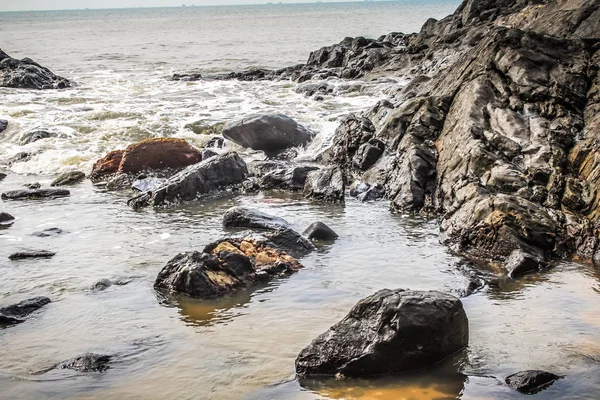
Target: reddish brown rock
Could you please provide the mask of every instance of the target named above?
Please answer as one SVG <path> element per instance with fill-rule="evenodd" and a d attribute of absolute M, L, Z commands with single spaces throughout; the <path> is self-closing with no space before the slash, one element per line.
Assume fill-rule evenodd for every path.
<path fill-rule="evenodd" d="M 104 176 L 117 173 L 118 170 L 123 157 L 124 150 L 116 150 L 110 152 L 104 157 L 95 163 L 92 169 L 91 178 L 96 179 L 100 178 Z"/>

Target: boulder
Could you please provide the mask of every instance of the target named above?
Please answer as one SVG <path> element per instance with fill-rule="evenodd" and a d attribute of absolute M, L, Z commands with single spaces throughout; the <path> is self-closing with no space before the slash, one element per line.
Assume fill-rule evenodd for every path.
<path fill-rule="evenodd" d="M 202 252 L 194 251 L 180 254 L 175 257 L 160 271 L 154 286 L 158 290 L 164 290 L 168 292 L 185 294 L 191 297 L 200 298 L 215 298 L 255 282 L 269 279 L 274 276 L 292 273 L 302 268 L 301 264 L 292 257 L 281 251 L 252 239 L 225 239 L 209 244 Z"/>
<path fill-rule="evenodd" d="M 71 185 L 77 183 L 81 182 L 86 177 L 85 173 L 78 171 L 70 171 L 61 174 L 55 179 L 51 182 L 50 186 L 54 187 L 55 186 Z"/>
<path fill-rule="evenodd" d="M 42 237 L 58 236 L 59 235 L 64 233 L 63 229 L 57 228 L 48 228 L 41 231 L 37 231 L 32 233 L 31 236 Z"/>
<path fill-rule="evenodd" d="M 201 151 L 202 155 L 202 160 L 205 160 L 212 157 L 217 156 L 218 156 L 218 153 L 209 149 L 204 149 Z"/>
<path fill-rule="evenodd" d="M 223 226 L 230 228 L 252 228 L 272 230 L 285 229 L 290 226 L 289 222 L 282 218 L 270 215 L 254 209 L 243 207 L 232 207 L 226 211 L 223 217 Z"/>
<path fill-rule="evenodd" d="M 506 377 L 505 381 L 508 386 L 520 392 L 521 393 L 530 395 L 535 394 L 545 389 L 551 385 L 557 380 L 562 377 L 551 373 L 538 370 L 528 370 L 526 371 L 522 371 Z"/>
<path fill-rule="evenodd" d="M 131 188 L 135 190 L 140 192 L 144 192 L 151 191 L 162 186 L 167 182 L 167 178 L 150 177 L 135 180 L 131 185 Z"/>
<path fill-rule="evenodd" d="M 23 251 L 10 254 L 9 257 L 10 260 L 18 260 L 34 258 L 49 258 L 53 257 L 56 253 L 54 252 L 43 250 L 33 250 L 29 251 Z"/>
<path fill-rule="evenodd" d="M 227 139 L 243 147 L 261 150 L 268 154 L 274 154 L 291 147 L 303 146 L 312 140 L 313 134 L 309 130 L 292 119 L 284 115 L 276 114 L 274 115 L 263 115 L 246 117 L 240 120 L 228 123 L 224 126 L 222 134 Z"/>
<path fill-rule="evenodd" d="M 56 75 L 46 68 L 27 58 L 20 60 L 10 57 L 0 49 L 0 86 L 7 87 L 29 89 L 62 89 L 72 86 L 71 82 L 66 79 Z"/>
<path fill-rule="evenodd" d="M 293 257 L 298 258 L 306 255 L 315 250 L 315 246 L 307 239 L 292 229 L 288 228 L 284 229 L 280 229 L 263 233 L 262 236 L 267 239 L 267 244 L 285 252 Z"/>
<path fill-rule="evenodd" d="M 546 267 L 546 264 L 539 258 L 520 249 L 515 249 L 507 258 L 505 262 L 505 268 L 508 272 L 509 277 L 516 279 L 517 278 L 527 274 L 537 272 Z"/>
<path fill-rule="evenodd" d="M 465 348 L 468 344 L 468 320 L 460 300 L 451 295 L 435 291 L 422 291 L 392 290 L 384 289 L 358 302 L 344 319 L 314 340 L 309 346 L 302 350 L 296 360 L 296 373 L 301 376 L 335 376 L 339 374 L 348 377 L 362 377 L 397 373 L 425 368 L 434 364 Z"/>
<path fill-rule="evenodd" d="M 34 297 L 6 307 L 0 308 L 0 324 L 5 325 L 9 325 L 23 322 L 25 318 L 35 311 L 50 303 L 50 299 L 46 297 Z"/>
<path fill-rule="evenodd" d="M 0 119 L 0 133 L 4 132 L 7 129 L 8 125 L 8 121 L 3 119 Z"/>
<path fill-rule="evenodd" d="M 113 356 L 91 353 L 86 353 L 86 354 L 61 362 L 54 368 L 61 369 L 70 369 L 79 372 L 104 372 L 110 368 L 110 362 Z"/>
<path fill-rule="evenodd" d="M 58 137 L 58 133 L 45 130 L 35 130 L 24 133 L 19 140 L 19 145 L 24 145 L 36 142 L 36 141 L 49 138 Z"/>
<path fill-rule="evenodd" d="M 0 226 L 4 226 L 11 225 L 13 222 L 14 224 L 15 219 L 13 216 L 5 212 L 0 212 Z"/>
<path fill-rule="evenodd" d="M 263 189 L 278 189 L 296 191 L 303 190 L 309 172 L 317 170 L 319 167 L 311 166 L 292 166 L 288 167 L 283 167 L 272 170 L 263 175 L 259 180 L 260 187 Z"/>
<path fill-rule="evenodd" d="M 1 181 L 7 177 L 7 174 L 3 173 L 0 173 L 0 181 Z"/>
<path fill-rule="evenodd" d="M 313 222 L 303 233 L 304 236 L 311 240 L 313 239 L 326 241 L 330 241 L 334 240 L 338 238 L 338 236 L 330 227 L 325 224 L 321 222 Z"/>
<path fill-rule="evenodd" d="M 106 176 L 116 174 L 122 161 L 124 150 L 115 150 L 110 152 L 104 157 L 98 160 L 94 163 L 90 177 L 94 180 L 98 180 Z"/>
<path fill-rule="evenodd" d="M 323 169 L 314 171 L 308 173 L 304 188 L 304 195 L 308 198 L 326 202 L 344 202 L 345 186 L 345 177 L 341 168 L 337 167 L 328 167 Z"/>
<path fill-rule="evenodd" d="M 0 195 L 3 200 L 12 200 L 31 199 L 54 198 L 65 197 L 70 196 L 70 191 L 63 189 L 30 189 L 26 190 L 16 190 L 5 192 Z"/>
<path fill-rule="evenodd" d="M 102 291 L 114 285 L 121 286 L 125 285 L 131 282 L 131 280 L 120 280 L 122 279 L 116 280 L 111 280 L 104 278 L 106 279 L 102 279 L 94 284 L 91 288 L 92 291 Z"/>
<path fill-rule="evenodd" d="M 196 199 L 200 196 L 233 185 L 240 184 L 245 180 L 248 173 L 245 162 L 234 152 L 229 152 L 209 159 L 188 167 L 175 175 L 171 176 L 163 186 L 150 191 L 145 192 L 140 195 L 129 200 L 128 204 L 136 209 L 150 205 L 157 206 L 179 201 L 188 201 Z"/>
<path fill-rule="evenodd" d="M 41 186 L 42 185 L 38 182 L 33 182 L 31 183 L 23 184 L 23 187 L 25 187 L 29 189 L 39 189 Z"/>
<path fill-rule="evenodd" d="M 368 142 L 361 144 L 357 151 L 355 153 L 352 159 L 352 165 L 356 168 L 362 171 L 365 171 L 375 164 L 380 157 L 383 153 L 385 149 L 385 144 L 380 140 L 373 138 L 368 141 Z"/>

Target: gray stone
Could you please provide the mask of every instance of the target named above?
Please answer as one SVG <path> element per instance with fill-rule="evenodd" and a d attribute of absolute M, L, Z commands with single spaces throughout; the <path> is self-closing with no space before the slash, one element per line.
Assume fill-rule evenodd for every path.
<path fill-rule="evenodd" d="M 88 373 L 89 372 L 104 372 L 109 369 L 112 356 L 92 353 L 86 353 L 86 354 L 61 362 L 55 367 L 58 369 L 70 369 L 75 371 Z"/>
<path fill-rule="evenodd" d="M 530 395 L 535 394 L 547 388 L 557 380 L 561 378 L 560 376 L 548 372 L 537 370 L 529 370 L 525 371 L 522 371 L 506 377 L 505 381 L 509 387 L 522 393 Z"/>
<path fill-rule="evenodd" d="M 286 229 L 290 226 L 289 222 L 282 218 L 267 214 L 254 209 L 243 207 L 232 207 L 226 211 L 223 217 L 223 226 L 229 228 L 233 227 L 238 228 L 252 228 L 272 230 Z"/>
<path fill-rule="evenodd" d="M 55 178 L 52 182 L 50 186 L 58 186 L 69 185 L 81 182 L 86 177 L 85 173 L 78 171 L 71 171 L 60 174 L 56 179 Z"/>
<path fill-rule="evenodd" d="M 48 297 L 39 297 L 31 298 L 6 307 L 0 308 L 0 325 L 10 325 L 23 322 L 27 316 L 51 302 L 51 301 Z"/>
<path fill-rule="evenodd" d="M 338 236 L 330 227 L 325 224 L 321 222 L 313 222 L 303 233 L 304 236 L 311 240 L 313 239 L 320 240 L 329 241 L 334 240 L 338 238 Z"/>
<path fill-rule="evenodd" d="M 309 198 L 325 202 L 344 203 L 345 188 L 345 177 L 343 171 L 338 167 L 328 167 L 323 169 L 309 172 L 304 187 L 304 193 L 307 198 Z"/>
<path fill-rule="evenodd" d="M 13 222 L 14 224 L 15 219 L 13 216 L 5 212 L 0 212 L 0 226 L 4 226 L 11 225 Z"/>
<path fill-rule="evenodd" d="M 508 272 L 508 276 L 515 279 L 529 273 L 537 272 L 547 266 L 539 258 L 533 255 L 529 254 L 522 250 L 514 250 L 506 260 L 505 263 L 505 268 Z"/>
<path fill-rule="evenodd" d="M 19 142 L 20 145 L 24 145 L 35 142 L 39 140 L 56 137 L 59 135 L 54 132 L 43 130 L 32 130 L 34 131 L 27 132 L 22 135 Z"/>
<path fill-rule="evenodd" d="M 57 253 L 53 252 L 44 250 L 33 250 L 29 251 L 23 251 L 10 254 L 8 258 L 11 260 L 18 260 L 34 258 L 51 258 Z"/>
<path fill-rule="evenodd" d="M 52 198 L 56 198 L 70 196 L 70 191 L 63 189 L 31 189 L 27 190 L 16 190 L 5 192 L 0 195 L 3 200 L 12 200 L 33 199 Z"/>

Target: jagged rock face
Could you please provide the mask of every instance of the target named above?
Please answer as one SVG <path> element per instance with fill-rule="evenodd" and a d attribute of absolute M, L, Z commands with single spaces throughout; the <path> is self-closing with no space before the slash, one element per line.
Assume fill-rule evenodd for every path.
<path fill-rule="evenodd" d="M 431 291 L 427 292 L 384 289 L 358 302 L 346 317 L 317 338 L 299 354 L 296 360 L 296 372 L 302 376 L 327 375 L 331 376 L 339 374 L 349 377 L 359 377 L 388 374 L 416 370 L 432 365 L 468 346 L 468 321 L 461 302 L 458 298 L 441 292 Z"/>
<path fill-rule="evenodd" d="M 175 202 L 190 201 L 213 191 L 242 183 L 248 175 L 246 164 L 236 152 L 231 152 L 213 157 L 199 163 L 190 166 L 169 178 L 162 186 L 143 193 L 129 200 L 128 204 L 134 208 L 145 207 L 149 205 L 158 206 Z"/>
<path fill-rule="evenodd" d="M 345 189 L 345 177 L 343 171 L 338 167 L 330 167 L 310 172 L 307 177 L 304 189 L 304 193 L 307 198 L 313 199 L 319 201 L 337 203 L 344 203 Z"/>
<path fill-rule="evenodd" d="M 281 251 L 255 240 L 247 238 L 245 239 L 224 239 L 210 244 L 201 252 L 196 251 L 185 253 L 181 253 L 168 262 L 158 275 L 154 287 L 159 290 L 165 290 L 169 292 L 185 294 L 191 297 L 200 298 L 215 298 L 254 282 L 269 279 L 274 276 L 296 272 L 303 266 L 292 257 Z"/>
<path fill-rule="evenodd" d="M 71 86 L 71 82 L 66 79 L 56 75 L 46 68 L 27 58 L 20 60 L 12 58 L 5 53 L 0 48 L 0 86 L 27 89 L 63 89 Z"/>

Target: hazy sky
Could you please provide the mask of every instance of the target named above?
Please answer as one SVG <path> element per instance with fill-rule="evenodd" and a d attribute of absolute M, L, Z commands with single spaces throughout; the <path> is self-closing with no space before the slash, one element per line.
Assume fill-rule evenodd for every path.
<path fill-rule="evenodd" d="M 0 0 L 0 11 L 37 10 L 64 9 L 101 8 L 122 8 L 143 6 L 148 7 L 173 6 L 190 5 L 215 5 L 238 4 L 258 4 L 270 2 L 277 3 L 281 1 L 285 3 L 310 2 L 316 2 L 316 0 L 223 0 Z"/>

